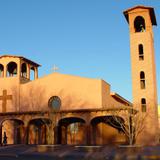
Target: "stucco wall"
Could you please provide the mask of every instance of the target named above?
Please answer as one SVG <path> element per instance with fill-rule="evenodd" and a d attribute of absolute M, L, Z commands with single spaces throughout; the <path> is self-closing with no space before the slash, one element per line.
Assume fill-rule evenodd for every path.
<path fill-rule="evenodd" d="M 53 96 L 57 96 L 60 97 L 62 105 L 61 104 L 61 109 L 81 109 L 96 108 L 100 108 L 102 107 L 101 88 L 101 80 L 85 78 L 80 77 L 61 74 L 57 73 L 54 73 L 47 76 L 43 77 L 31 82 L 21 85 L 21 98 L 20 105 L 23 107 L 20 109 L 39 109 L 41 108 L 46 109 L 48 106 L 48 102 L 49 98 Z"/>
<path fill-rule="evenodd" d="M 6 108 L 6 112 L 10 112 L 19 111 L 19 85 L 20 87 L 19 83 L 19 79 L 16 77 L 7 77 L 5 78 L 0 78 L 0 96 L 4 95 L 3 94 L 3 90 L 6 90 L 7 91 L 7 95 L 12 95 L 12 100 L 7 100 Z M 0 100 L 0 112 L 2 112 L 2 100 Z"/>
<path fill-rule="evenodd" d="M 103 80 L 101 81 L 102 89 L 101 87 L 102 91 L 102 104 L 103 108 L 112 108 L 112 107 L 116 108 L 124 106 L 124 105 L 117 101 L 111 96 L 110 85 L 106 82 Z"/>

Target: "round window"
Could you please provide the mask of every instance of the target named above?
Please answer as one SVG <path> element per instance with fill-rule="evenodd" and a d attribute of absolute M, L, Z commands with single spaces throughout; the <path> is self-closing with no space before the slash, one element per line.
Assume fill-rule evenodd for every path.
<path fill-rule="evenodd" d="M 54 110 L 59 110 L 61 106 L 61 101 L 59 97 L 58 96 L 54 96 L 50 98 L 48 103 L 49 107 L 53 109 Z"/>

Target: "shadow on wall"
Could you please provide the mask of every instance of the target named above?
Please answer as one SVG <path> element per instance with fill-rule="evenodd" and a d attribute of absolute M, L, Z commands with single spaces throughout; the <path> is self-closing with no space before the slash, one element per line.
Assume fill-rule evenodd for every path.
<path fill-rule="evenodd" d="M 12 87 L 12 92 L 14 96 L 13 99 L 13 107 L 15 110 L 16 111 L 35 111 L 44 110 L 48 110 L 48 103 L 49 99 L 53 96 L 58 96 L 61 100 L 61 109 L 83 109 L 88 108 L 88 105 L 91 105 L 85 100 L 80 98 L 73 93 L 71 94 L 67 94 L 67 92 L 62 89 L 58 91 L 56 93 L 50 94 L 51 95 L 47 97 L 48 94 L 46 89 L 44 87 L 40 86 L 31 86 L 27 88 L 27 91 L 21 90 L 17 88 L 19 87 Z"/>
<path fill-rule="evenodd" d="M 94 132 L 93 133 L 94 144 L 102 145 L 105 144 L 115 144 L 117 143 L 122 144 L 126 143 L 126 138 L 125 134 L 121 131 L 119 130 L 118 126 L 114 126 L 110 124 L 108 119 L 112 116 L 99 116 L 97 117 L 96 117 L 91 120 L 91 124 L 93 127 Z"/>
<path fill-rule="evenodd" d="M 46 92 L 44 88 L 42 87 L 31 86 L 27 88 L 27 91 L 21 91 L 20 96 L 19 112 L 20 111 L 34 111 L 45 110 L 46 108 L 44 107 L 45 97 Z"/>

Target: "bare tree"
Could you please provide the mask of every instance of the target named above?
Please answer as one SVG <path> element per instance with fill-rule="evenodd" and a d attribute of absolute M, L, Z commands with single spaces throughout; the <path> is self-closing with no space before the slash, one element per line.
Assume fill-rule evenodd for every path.
<path fill-rule="evenodd" d="M 55 129 L 57 117 L 56 109 L 55 111 L 52 107 L 50 110 L 49 108 L 48 114 L 48 118 L 52 121 L 49 123 L 45 123 L 45 120 L 44 123 L 46 125 L 47 131 L 46 130 L 47 136 L 47 143 L 50 144 L 54 144 L 54 136 L 55 138 L 54 133 L 55 135 L 54 131 L 55 133 Z"/>
<path fill-rule="evenodd" d="M 115 109 L 110 111 L 111 115 L 110 118 L 105 118 L 105 121 L 115 128 L 119 129 L 118 130 L 123 132 L 127 139 L 127 141 L 129 145 L 133 145 L 136 141 L 136 140 L 139 135 L 143 130 L 145 126 L 145 124 L 144 122 L 146 118 L 147 114 L 145 113 L 146 114 L 141 113 L 136 110 L 135 110 L 131 107 L 125 107 L 127 108 Z"/>

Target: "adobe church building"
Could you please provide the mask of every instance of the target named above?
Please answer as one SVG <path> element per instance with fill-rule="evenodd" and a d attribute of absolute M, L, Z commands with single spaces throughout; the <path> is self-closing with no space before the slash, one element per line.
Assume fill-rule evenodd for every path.
<path fill-rule="evenodd" d="M 51 74 L 38 78 L 38 70 L 39 64 L 22 56 L 8 55 L 4 55 L 0 56 L 0 143 L 3 144 L 4 131 L 8 138 L 8 144 L 60 144 L 93 145 L 120 143 L 127 143 L 127 138 L 123 130 L 113 119 L 113 115 L 123 122 L 124 122 L 124 115 L 129 113 L 127 112 L 133 108 L 143 115 L 147 115 L 145 121 L 145 127 L 137 140 L 138 143 L 157 144 L 158 142 L 158 121 L 156 76 L 154 56 L 153 38 L 152 25 L 156 25 L 156 20 L 153 7 L 137 6 L 124 11 L 125 19 L 129 22 L 131 54 L 132 77 L 133 97 L 133 104 L 124 98 L 116 93 L 111 92 L 110 88 L 110 84 L 101 79 L 94 79 L 62 74 L 55 72 Z M 34 80 L 31 80 L 31 76 L 34 71 Z"/>

